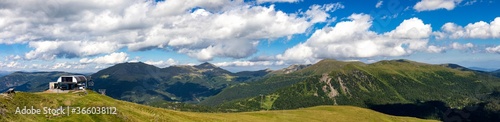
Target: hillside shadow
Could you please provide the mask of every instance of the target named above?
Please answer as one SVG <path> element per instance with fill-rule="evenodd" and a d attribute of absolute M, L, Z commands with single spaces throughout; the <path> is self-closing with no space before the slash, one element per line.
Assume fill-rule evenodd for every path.
<path fill-rule="evenodd" d="M 175 95 L 178 97 L 185 98 L 192 98 L 189 100 L 195 100 L 197 96 L 198 97 L 203 97 L 212 96 L 217 94 L 222 91 L 223 88 L 217 89 L 211 89 L 202 85 L 197 84 L 193 83 L 182 83 L 178 82 L 176 83 L 171 85 L 164 91 L 166 91 Z"/>
<path fill-rule="evenodd" d="M 485 102 L 467 106 L 461 109 L 451 108 L 447 106 L 445 102 L 439 101 L 428 101 L 426 102 L 422 102 L 402 104 L 393 104 L 373 105 L 368 105 L 368 108 L 379 112 L 391 115 L 399 116 L 403 116 L 414 117 L 425 119 L 434 119 L 449 122 L 496 122 L 500 121 L 500 111 L 493 111 L 486 105 L 491 105 L 491 102 Z M 500 102 L 496 101 L 496 106 Z"/>
<path fill-rule="evenodd" d="M 450 109 L 446 104 L 446 103 L 439 101 L 428 101 L 426 102 L 421 103 L 405 104 L 399 104 L 401 103 L 395 104 L 371 105 L 368 105 L 369 108 L 373 110 L 387 114 L 399 116 L 406 116 L 429 119 L 440 119 L 443 114 L 446 110 Z"/>

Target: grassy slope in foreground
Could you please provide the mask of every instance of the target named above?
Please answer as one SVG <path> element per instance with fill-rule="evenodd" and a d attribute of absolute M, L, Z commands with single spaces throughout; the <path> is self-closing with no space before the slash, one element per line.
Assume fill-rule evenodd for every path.
<path fill-rule="evenodd" d="M 22 93 L 17 93 L 13 98 L 0 96 L 0 121 L 428 121 L 415 118 L 390 116 L 367 109 L 348 106 L 322 106 L 292 110 L 268 111 L 233 113 L 205 113 L 183 112 L 153 107 L 117 100 L 92 92 L 89 95 L 81 96 L 75 93 L 62 94 L 38 93 Z M 54 108 L 60 106 L 83 107 L 104 106 L 117 108 L 117 115 L 78 115 L 74 114 L 69 116 L 63 115 L 56 116 L 54 115 L 26 115 L 14 114 L 17 107 L 23 107 L 25 106 L 37 108 L 47 107 Z"/>

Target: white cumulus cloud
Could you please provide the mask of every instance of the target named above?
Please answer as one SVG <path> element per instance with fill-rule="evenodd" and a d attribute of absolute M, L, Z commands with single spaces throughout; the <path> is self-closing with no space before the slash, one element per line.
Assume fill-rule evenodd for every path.
<path fill-rule="evenodd" d="M 245 67 L 252 66 L 267 66 L 276 65 L 280 65 L 282 64 L 278 61 L 241 61 L 237 60 L 239 61 L 225 62 L 220 62 L 213 64 L 219 67 L 237 66 L 241 66 Z"/>
<path fill-rule="evenodd" d="M 14 60 L 19 60 L 23 58 L 19 55 L 8 55 L 10 56 L 6 56 L 5 59 L 7 61 L 12 60 L 16 61 Z"/>
<path fill-rule="evenodd" d="M 261 3 L 272 3 L 285 2 L 292 3 L 302 1 L 300 0 L 256 0 L 256 2 L 260 4 Z"/>
<path fill-rule="evenodd" d="M 164 61 L 163 60 L 157 61 L 145 61 L 144 63 L 156 66 L 161 68 L 170 66 L 179 64 L 179 62 L 174 60 L 175 59 L 170 58 Z"/>
<path fill-rule="evenodd" d="M 65 63 L 57 63 L 53 65 L 50 69 L 67 69 L 72 68 L 72 65 Z"/>
<path fill-rule="evenodd" d="M 311 20 L 309 21 L 315 23 L 318 22 L 323 22 L 330 18 L 330 14 L 326 13 L 329 12 L 331 12 L 336 11 L 336 10 L 345 8 L 345 6 L 343 4 L 339 3 L 332 3 L 330 4 L 326 4 L 321 6 L 319 5 L 314 5 L 310 6 L 309 11 L 308 9 L 305 13 L 308 17 Z"/>
<path fill-rule="evenodd" d="M 492 53 L 499 53 L 500 55 L 500 44 L 499 46 L 493 47 L 487 47 L 486 50 L 487 52 Z"/>
<path fill-rule="evenodd" d="M 441 53 L 445 51 L 446 49 L 446 47 L 441 47 L 433 45 L 430 45 L 429 47 L 428 45 L 427 52 L 434 53 Z"/>
<path fill-rule="evenodd" d="M 274 5 L 266 6 L 254 5 L 250 3 L 246 3 L 242 0 L 170 0 L 157 2 L 153 1 L 141 1 L 129 0 L 106 2 L 100 0 L 78 1 L 63 1 L 49 0 L 45 1 L 30 0 L 26 1 L 0 1 L 2 8 L 0 12 L 0 44 L 28 44 L 32 50 L 24 54 L 24 59 L 30 60 L 34 59 L 53 60 L 59 58 L 81 58 L 112 53 L 122 49 L 127 49 L 131 51 L 143 51 L 158 48 L 164 50 L 185 54 L 201 61 L 207 61 L 217 57 L 240 58 L 248 57 L 257 51 L 256 46 L 260 41 L 290 37 L 296 34 L 303 34 L 314 24 L 334 19 L 328 13 L 344 7 L 339 3 L 321 5 L 314 5 L 304 12 L 288 13 L 275 9 Z M 260 1 L 263 2 L 293 2 L 284 0 L 279 1 Z"/>
<path fill-rule="evenodd" d="M 90 56 L 94 55 L 110 53 L 114 51 L 119 49 L 119 45 L 117 43 L 111 42 L 84 41 L 32 41 L 34 42 L 29 42 L 29 46 L 36 49 L 25 54 L 25 59 L 40 59 L 51 60 L 57 57 L 64 57 L 68 58 L 79 57 Z"/>
<path fill-rule="evenodd" d="M 105 55 L 101 57 L 91 58 L 93 59 L 86 58 L 82 58 L 80 61 L 80 63 L 88 63 L 105 64 L 113 64 L 126 62 L 128 59 L 129 58 L 127 54 L 123 52 L 118 52 L 120 53 L 112 53 L 108 55 Z"/>
<path fill-rule="evenodd" d="M 6 67 L 10 68 L 14 68 L 18 66 L 19 65 L 21 65 L 19 63 L 15 61 L 12 61 L 3 65 L 7 66 Z"/>
<path fill-rule="evenodd" d="M 451 48 L 454 49 L 461 50 L 470 49 L 474 47 L 474 44 L 470 43 L 462 44 L 455 42 L 451 44 Z"/>
<path fill-rule="evenodd" d="M 415 6 L 413 8 L 417 11 L 430 11 L 440 9 L 453 10 L 456 6 L 462 2 L 462 0 L 422 0 L 418 2 L 417 2 Z"/>
<path fill-rule="evenodd" d="M 83 69 L 87 68 L 87 65 L 85 64 L 79 64 L 75 62 L 70 63 L 68 62 L 60 62 L 56 63 L 50 67 L 49 68 L 50 70 L 61 71 L 73 71 L 81 69 Z M 39 68 L 37 69 L 48 67 L 45 65 L 35 64 L 29 67 L 32 68 Z"/>
<path fill-rule="evenodd" d="M 376 8 L 380 8 L 383 4 L 383 1 L 381 0 L 380 1 L 379 0 L 375 6 Z"/>
<path fill-rule="evenodd" d="M 482 21 L 467 24 L 465 27 L 460 26 L 454 23 L 449 22 L 445 24 L 441 27 L 441 31 L 434 32 L 434 33 L 438 39 L 453 39 L 466 38 L 479 39 L 496 38 L 500 38 L 500 17 L 496 17 L 494 20 L 489 23 Z"/>
<path fill-rule="evenodd" d="M 440 52 L 439 48 L 435 47 L 428 47 L 427 44 L 432 31 L 430 24 L 424 24 L 423 21 L 417 18 L 413 18 L 405 20 L 395 29 L 389 32 L 381 34 L 369 30 L 372 25 L 372 19 L 369 15 L 363 14 L 353 14 L 349 17 L 350 21 L 346 21 L 338 22 L 334 27 L 327 27 L 315 31 L 311 37 L 306 41 L 288 49 L 282 54 L 276 56 L 277 59 L 291 62 L 310 63 L 315 63 L 318 59 L 331 58 L 339 59 L 346 58 L 364 58 L 380 56 L 400 56 L 410 54 L 415 51 L 426 51 L 430 48 L 431 52 Z"/>

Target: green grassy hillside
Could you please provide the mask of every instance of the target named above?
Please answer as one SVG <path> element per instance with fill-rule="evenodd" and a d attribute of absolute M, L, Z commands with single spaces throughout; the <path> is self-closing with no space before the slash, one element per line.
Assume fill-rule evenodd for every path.
<path fill-rule="evenodd" d="M 224 90 L 219 94 L 209 99 L 204 103 L 219 103 L 219 108 L 224 109 L 238 111 L 273 110 L 292 109 L 322 105 L 351 105 L 360 107 L 371 108 L 374 106 L 397 104 L 422 104 L 427 105 L 427 102 L 435 101 L 444 103 L 444 106 L 454 108 L 462 108 L 468 105 L 479 103 L 483 101 L 481 97 L 492 92 L 496 88 L 500 88 L 500 79 L 484 73 L 471 71 L 465 71 L 440 65 L 434 65 L 405 60 L 400 60 L 382 61 L 371 64 L 364 64 L 360 62 L 343 62 L 332 60 L 323 60 L 313 65 L 290 74 L 273 76 L 263 79 L 266 81 L 259 81 L 236 86 Z M 421 115 L 418 116 L 424 118 L 439 118 L 437 114 Z M 251 94 L 246 92 L 254 90 L 258 94 Z M 227 101 L 225 102 L 212 102 L 214 101 Z M 239 97 L 228 97 L 230 96 L 241 96 Z M 297 77 L 301 79 L 292 78 Z"/>
<path fill-rule="evenodd" d="M 321 106 L 292 110 L 266 111 L 235 113 L 205 113 L 183 112 L 159 108 L 151 107 L 134 103 L 117 100 L 112 98 L 91 92 L 87 95 L 78 95 L 82 93 L 53 94 L 53 93 L 22 93 L 16 93 L 13 97 L 7 96 L 0 96 L 0 121 L 21 121 L 25 122 L 34 121 L 111 121 L 115 122 L 122 121 L 207 121 L 302 121 L 381 121 L 433 121 L 431 120 L 425 120 L 407 117 L 402 117 L 392 116 L 380 113 L 367 109 L 348 106 Z M 60 106 L 83 107 L 117 107 L 117 113 L 113 115 L 79 115 L 75 114 L 65 115 L 29 115 L 15 114 L 16 107 L 22 107 L 27 105 L 29 109 L 32 105 L 36 109 L 41 109 L 45 107 L 55 108 Z"/>

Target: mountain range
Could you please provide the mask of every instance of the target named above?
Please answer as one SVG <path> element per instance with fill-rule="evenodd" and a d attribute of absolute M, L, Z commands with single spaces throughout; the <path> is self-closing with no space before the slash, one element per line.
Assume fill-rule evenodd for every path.
<path fill-rule="evenodd" d="M 0 77 L 7 75 L 12 73 L 13 72 L 4 71 L 0 71 Z"/>
<path fill-rule="evenodd" d="M 495 71 L 490 72 L 491 74 L 495 76 L 500 77 L 500 69 Z"/>
<path fill-rule="evenodd" d="M 90 76 L 95 84 L 91 89 L 98 91 L 105 89 L 108 96 L 117 99 L 156 106 L 167 105 L 171 107 L 169 102 L 174 101 L 186 103 L 198 103 L 203 106 L 209 106 L 223 112 L 237 111 L 276 110 L 293 109 L 323 105 L 348 105 L 368 108 L 391 114 L 444 120 L 443 114 L 447 110 L 465 108 L 472 105 L 483 106 L 488 116 L 493 111 L 500 111 L 496 106 L 500 106 L 496 95 L 500 90 L 500 70 L 490 72 L 474 70 L 455 64 L 445 64 L 435 65 L 406 60 L 386 60 L 368 64 L 361 62 L 348 62 L 326 59 L 311 65 L 294 65 L 278 70 L 272 70 L 246 71 L 233 73 L 209 63 L 204 63 L 192 66 L 182 65 L 160 68 L 140 62 L 134 63 L 121 63 L 96 72 Z M 48 81 L 52 81 L 62 74 L 71 74 L 63 72 L 38 72 L 34 73 L 22 72 L 16 72 L 0 78 L 0 89 L 12 87 L 22 91 L 42 91 L 46 88 Z M 427 109 L 416 112 L 398 111 L 394 110 L 408 110 L 400 106 L 419 106 Z"/>
<path fill-rule="evenodd" d="M 202 105 L 215 106 L 220 109 L 239 111 L 272 110 L 293 109 L 322 105 L 349 105 L 375 109 L 390 113 L 393 109 L 381 109 L 378 107 L 387 108 L 396 108 L 401 111 L 395 113 L 408 113 L 403 115 L 423 118 L 444 119 L 443 113 L 450 109 L 463 108 L 472 105 L 482 105 L 487 104 L 491 105 L 488 109 L 492 114 L 500 109 L 492 106 L 500 106 L 499 103 L 484 99 L 498 91 L 500 87 L 500 78 L 492 76 L 490 73 L 472 70 L 455 64 L 434 65 L 405 60 L 396 60 L 382 61 L 370 64 L 366 64 L 361 62 L 344 62 L 333 60 L 324 60 L 315 64 L 292 73 L 281 75 L 270 75 L 259 81 L 241 84 L 225 89 L 220 93 L 200 103 Z M 400 106 L 400 104 L 405 104 L 411 106 L 427 106 L 426 110 L 418 111 L 413 111 L 409 109 L 393 106 Z"/>
<path fill-rule="evenodd" d="M 480 71 L 491 72 L 499 69 L 488 68 L 478 67 L 468 67 L 468 69 L 470 69 Z"/>
<path fill-rule="evenodd" d="M 484 83 L 492 83 L 496 85 L 498 78 L 492 78 L 487 72 L 473 70 L 454 64 L 431 65 L 407 60 L 400 60 L 382 61 L 371 64 L 367 64 L 360 62 L 345 62 L 333 60 L 323 60 L 313 65 L 289 74 L 271 74 L 259 81 L 255 82 L 241 84 L 225 89 L 219 94 L 204 101 L 200 104 L 213 106 L 233 100 L 268 94 L 271 94 L 279 89 L 284 89 L 293 85 L 298 85 L 305 82 L 308 85 L 316 84 L 320 88 L 313 88 L 322 90 L 328 93 L 332 99 L 339 96 L 346 95 L 350 96 L 355 92 L 360 92 L 360 96 L 366 96 L 366 93 L 375 93 L 363 98 L 367 98 L 378 95 L 392 95 L 385 99 L 390 98 L 399 102 L 407 102 L 416 100 L 417 99 L 406 100 L 407 95 L 403 95 L 410 93 L 433 92 L 441 88 L 428 88 L 428 84 L 432 84 L 443 85 L 443 88 L 450 87 L 444 90 L 456 91 L 458 86 L 450 86 L 445 84 L 454 84 L 455 80 L 462 80 L 467 81 L 457 85 L 464 85 L 468 88 L 474 89 L 483 87 L 491 84 L 473 84 L 469 86 L 464 83 L 478 82 L 484 79 Z M 357 99 L 347 103 L 353 104 L 357 102 L 359 106 L 366 106 L 363 101 Z M 426 88 L 421 91 L 415 91 L 419 88 Z M 408 93 L 399 93 L 401 90 Z M 291 90 L 299 91 L 291 87 Z M 430 94 L 422 94 L 421 96 L 425 96 Z M 406 91 L 409 89 L 414 91 Z M 316 91 L 313 95 L 317 95 Z M 431 98 L 434 96 L 427 96 Z"/>
<path fill-rule="evenodd" d="M 106 89 L 106 94 L 114 98 L 140 103 L 148 103 L 162 101 L 175 101 L 197 103 L 205 98 L 216 94 L 225 87 L 245 81 L 255 80 L 268 74 L 272 70 L 246 71 L 233 73 L 209 63 L 203 63 L 195 66 L 183 65 L 172 66 L 164 68 L 160 68 L 140 62 L 134 63 L 123 63 L 112 66 L 94 73 L 89 76 L 94 82 L 94 86 L 90 87 L 95 90 Z M 77 73 L 59 72 L 15 72 L 8 75 L 0 77 L 0 90 L 3 91 L 13 86 L 17 91 L 39 92 L 48 89 L 48 83 L 57 80 L 58 77 L 64 75 L 81 75 Z"/>
<path fill-rule="evenodd" d="M 106 89 L 106 94 L 114 98 L 140 103 L 148 103 L 162 101 L 176 101 L 196 103 L 202 101 L 207 97 L 215 95 L 228 86 L 242 82 L 247 80 L 264 76 L 270 72 L 265 70 L 261 71 L 245 72 L 232 73 L 209 63 L 203 63 L 199 65 L 191 66 L 186 65 L 176 66 L 172 66 L 164 68 L 160 68 L 140 62 L 136 63 L 122 63 L 102 70 L 91 75 L 95 83 L 94 90 Z"/>

